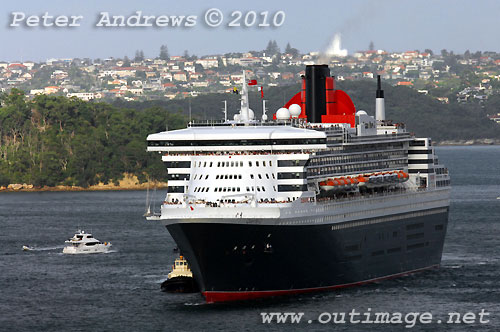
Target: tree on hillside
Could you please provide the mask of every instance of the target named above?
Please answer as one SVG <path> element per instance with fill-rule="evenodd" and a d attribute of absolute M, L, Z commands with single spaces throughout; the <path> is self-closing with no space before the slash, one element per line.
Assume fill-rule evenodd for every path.
<path fill-rule="evenodd" d="M 141 50 L 137 50 L 135 54 L 134 61 L 139 62 L 139 61 L 143 61 L 145 59 L 144 54 L 145 53 Z"/>
<path fill-rule="evenodd" d="M 272 56 L 277 54 L 280 53 L 280 49 L 275 40 L 270 40 L 264 52 L 266 53 L 266 56 Z"/>
<path fill-rule="evenodd" d="M 127 57 L 129 56 L 125 56 L 123 60 L 123 67 L 130 67 L 131 63 L 129 58 Z"/>
<path fill-rule="evenodd" d="M 297 57 L 299 54 L 299 50 L 295 48 L 291 47 L 290 43 L 288 42 L 286 46 L 285 53 L 288 54 L 292 55 L 293 57 Z"/>
<path fill-rule="evenodd" d="M 164 60 L 168 60 L 169 58 L 169 54 L 167 45 L 161 45 L 160 49 L 159 58 L 159 59 Z"/>

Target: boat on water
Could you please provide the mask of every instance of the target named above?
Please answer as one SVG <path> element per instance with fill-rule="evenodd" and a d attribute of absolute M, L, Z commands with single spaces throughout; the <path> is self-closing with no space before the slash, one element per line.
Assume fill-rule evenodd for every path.
<path fill-rule="evenodd" d="M 172 267 L 172 271 L 168 275 L 168 279 L 162 283 L 161 287 L 162 291 L 174 293 L 192 293 L 198 291 L 198 287 L 193 277 L 192 271 L 190 269 L 188 263 L 184 257 L 180 255 L 180 257 L 176 259 Z"/>
<path fill-rule="evenodd" d="M 439 266 L 448 223 L 450 188 L 450 178 L 447 170 L 439 161 L 430 138 L 421 138 L 407 131 L 405 125 L 386 120 L 384 95 L 379 76 L 375 99 L 375 117 L 356 109 L 350 97 L 343 91 L 338 89 L 327 65 L 306 66 L 301 90 L 268 120 L 264 101 L 261 118 L 257 118 L 247 102 L 249 85 L 243 72 L 243 85 L 240 90 L 241 108 L 232 120 L 201 123 L 190 122 L 187 128 L 148 135 L 148 151 L 158 153 L 168 169 L 168 190 L 160 212 L 145 217 L 164 224 L 190 265 L 194 278 L 207 302 L 231 301 L 343 288 L 399 276 Z"/>
<path fill-rule="evenodd" d="M 63 254 L 85 254 L 100 253 L 104 253 L 108 252 L 112 245 L 110 242 L 102 242 L 93 237 L 91 233 L 86 233 L 82 230 L 78 230 L 73 237 L 65 241 L 66 245 L 63 249 Z"/>
<path fill-rule="evenodd" d="M 35 249 L 35 248 L 31 246 L 23 245 L 22 248 L 23 251 L 31 251 Z"/>

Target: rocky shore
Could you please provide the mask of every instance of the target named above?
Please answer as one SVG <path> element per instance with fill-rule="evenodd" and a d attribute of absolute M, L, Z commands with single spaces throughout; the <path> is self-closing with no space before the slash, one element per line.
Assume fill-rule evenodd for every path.
<path fill-rule="evenodd" d="M 111 183 L 106 184 L 102 183 L 88 187 L 68 186 L 61 185 L 52 187 L 47 186 L 41 187 L 36 187 L 31 184 L 10 184 L 7 186 L 0 186 L 0 192 L 32 192 L 55 191 L 96 191 L 119 190 L 146 190 L 148 187 L 148 183 L 140 183 L 136 176 L 130 175 L 125 175 L 123 179 L 117 184 Z M 168 187 L 166 182 L 150 182 L 149 187 L 150 189 L 155 188 L 160 189 Z"/>

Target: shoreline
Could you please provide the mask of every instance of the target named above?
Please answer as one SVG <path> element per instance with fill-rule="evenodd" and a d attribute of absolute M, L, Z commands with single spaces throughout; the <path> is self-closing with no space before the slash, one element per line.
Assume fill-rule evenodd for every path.
<path fill-rule="evenodd" d="M 124 187 L 116 186 L 112 187 L 102 186 L 93 186 L 86 188 L 83 187 L 67 186 L 43 187 L 39 188 L 24 188 L 16 189 L 8 188 L 4 189 L 0 188 L 0 193 L 30 192 L 87 192 L 110 191 L 143 191 L 147 190 L 147 185 L 145 186 L 128 186 Z M 156 189 L 165 189 L 169 186 L 165 185 L 157 185 Z M 154 186 L 150 186 L 150 190 L 154 190 Z"/>
<path fill-rule="evenodd" d="M 153 190 L 154 188 L 159 189 L 164 189 L 168 187 L 167 182 L 159 182 L 159 181 L 140 183 L 136 176 L 128 174 L 125 174 L 123 179 L 119 180 L 118 184 L 110 183 L 106 184 L 102 183 L 84 188 L 86 187 L 61 185 L 50 187 L 51 186 L 35 187 L 31 184 L 10 184 L 7 186 L 0 186 L 0 193 L 7 192 L 70 192 L 93 191 L 122 191 L 145 190 L 149 188 Z"/>

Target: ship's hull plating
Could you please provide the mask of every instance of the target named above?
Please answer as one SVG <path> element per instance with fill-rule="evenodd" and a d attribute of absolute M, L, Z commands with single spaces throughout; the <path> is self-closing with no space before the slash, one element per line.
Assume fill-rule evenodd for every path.
<path fill-rule="evenodd" d="M 307 292 L 355 285 L 405 274 L 440 265 L 448 218 L 448 211 L 442 209 L 419 216 L 411 216 L 399 215 L 396 220 L 372 224 L 359 222 L 348 227 L 333 227 L 338 224 L 281 226 L 234 223 L 218 223 L 211 221 L 191 223 L 184 222 L 167 225 L 168 230 L 189 262 L 198 285 L 208 302 L 239 300 L 271 296 Z"/>

